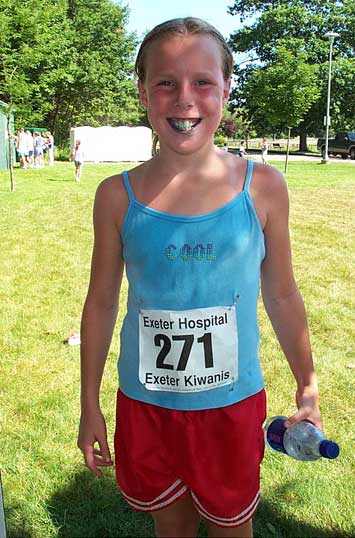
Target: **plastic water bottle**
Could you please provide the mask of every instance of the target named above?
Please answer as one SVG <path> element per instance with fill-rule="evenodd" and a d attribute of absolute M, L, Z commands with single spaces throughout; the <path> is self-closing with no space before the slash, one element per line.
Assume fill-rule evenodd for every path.
<path fill-rule="evenodd" d="M 306 461 L 312 461 L 324 457 L 330 459 L 336 458 L 339 454 L 340 450 L 338 444 L 325 438 L 324 434 L 310 422 L 302 421 L 288 428 L 283 425 L 287 417 L 283 416 L 277 416 L 269 419 L 266 423 L 264 428 L 266 444 L 272 449 L 284 453 L 297 460 Z"/>

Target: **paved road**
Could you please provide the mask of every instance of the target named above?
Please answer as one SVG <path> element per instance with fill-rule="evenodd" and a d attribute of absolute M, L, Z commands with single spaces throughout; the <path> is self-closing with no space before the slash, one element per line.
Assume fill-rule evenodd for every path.
<path fill-rule="evenodd" d="M 299 155 L 289 155 L 289 161 L 304 161 L 321 162 L 321 156 Z M 329 161 L 330 163 L 334 162 L 338 163 L 351 164 L 355 165 L 355 160 L 347 159 L 343 159 L 339 156 L 340 157 L 329 157 Z M 269 154 L 268 157 L 270 161 L 275 160 L 279 161 L 280 160 L 284 161 L 286 157 L 284 154 Z M 255 155 L 257 158 L 261 160 L 260 156 Z"/>
<path fill-rule="evenodd" d="M 289 161 L 302 161 L 321 162 L 321 155 L 299 155 L 289 154 Z M 268 153 L 268 161 L 285 161 L 286 155 L 283 153 Z M 334 162 L 339 163 L 350 164 L 355 165 L 355 160 L 347 159 L 342 159 L 340 156 L 334 157 L 333 156 L 328 158 L 330 163 Z M 261 157 L 260 152 L 254 152 L 252 151 L 247 155 L 257 161 L 261 161 Z M 238 153 L 238 150 L 232 149 L 228 150 L 234 153 Z"/>

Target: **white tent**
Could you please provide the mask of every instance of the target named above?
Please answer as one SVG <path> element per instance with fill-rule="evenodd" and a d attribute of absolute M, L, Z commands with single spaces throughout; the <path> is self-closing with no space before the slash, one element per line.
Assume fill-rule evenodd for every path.
<path fill-rule="evenodd" d="M 123 161 L 134 162 L 145 161 L 150 159 L 152 155 L 152 130 L 147 127 L 125 127 L 127 126 L 113 127 L 108 126 L 93 128 L 95 127 L 82 126 L 71 129 L 70 137 L 71 151 L 73 150 L 76 141 L 80 140 L 86 162 L 103 162 L 101 161 L 116 162 Z"/>

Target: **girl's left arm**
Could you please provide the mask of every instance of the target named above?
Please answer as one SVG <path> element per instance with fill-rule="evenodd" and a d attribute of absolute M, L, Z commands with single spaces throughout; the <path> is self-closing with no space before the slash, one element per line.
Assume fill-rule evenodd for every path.
<path fill-rule="evenodd" d="M 266 206 L 266 222 L 264 228 L 266 255 L 262 265 L 261 274 L 261 290 L 264 304 L 276 335 L 289 364 L 297 385 L 296 400 L 298 411 L 286 420 L 286 427 L 302 420 L 309 420 L 321 429 L 322 423 L 319 409 L 317 380 L 313 364 L 306 313 L 302 297 L 298 288 L 293 274 L 288 222 L 289 212 L 288 194 L 284 178 L 275 170 L 271 169 L 268 173 L 269 177 L 265 196 Z"/>

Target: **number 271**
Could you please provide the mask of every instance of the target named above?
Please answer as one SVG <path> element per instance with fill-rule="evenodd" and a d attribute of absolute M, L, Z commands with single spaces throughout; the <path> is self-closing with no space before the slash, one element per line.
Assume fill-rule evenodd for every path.
<path fill-rule="evenodd" d="M 162 348 L 157 357 L 156 362 L 156 368 L 173 370 L 175 366 L 164 362 L 172 347 L 172 341 L 182 341 L 184 342 L 176 369 L 178 371 L 182 371 L 186 370 L 187 363 L 189 358 L 194 341 L 194 335 L 180 335 L 172 336 L 171 339 L 165 334 L 156 334 L 154 338 L 154 343 L 156 347 L 160 347 Z M 214 364 L 213 362 L 212 339 L 212 333 L 205 333 L 202 337 L 197 338 L 197 342 L 203 344 L 205 365 L 206 368 L 213 368 Z"/>

